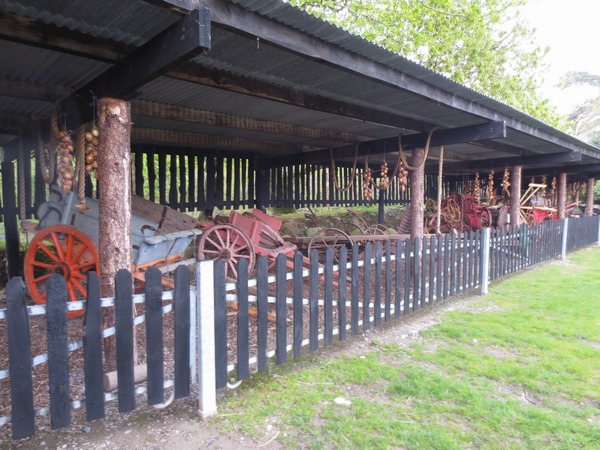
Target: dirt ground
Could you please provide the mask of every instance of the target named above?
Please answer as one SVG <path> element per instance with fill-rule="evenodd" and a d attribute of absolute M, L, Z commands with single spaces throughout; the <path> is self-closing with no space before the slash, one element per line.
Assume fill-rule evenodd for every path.
<path fill-rule="evenodd" d="M 81 410 L 77 410 L 74 414 L 73 425 L 64 429 L 51 431 L 48 425 L 42 427 L 33 438 L 14 442 L 4 434 L 5 441 L 1 444 L 0 448 L 39 449 L 159 449 L 173 448 L 180 449 L 216 449 L 263 448 L 272 449 L 283 448 L 278 442 L 276 432 L 269 432 L 269 427 L 265 427 L 265 435 L 259 439 L 235 433 L 222 434 L 212 420 L 203 421 L 197 413 L 197 397 L 193 395 L 186 399 L 176 401 L 162 410 L 144 406 L 131 413 L 123 414 L 118 413 L 115 402 L 107 403 L 107 415 L 105 419 L 86 423 Z M 479 297 L 455 298 L 451 301 L 439 304 L 432 308 L 418 312 L 384 327 L 366 332 L 318 352 L 317 356 L 323 358 L 344 354 L 361 354 L 369 351 L 374 341 L 399 344 L 408 346 L 422 340 L 420 332 L 441 321 L 444 313 L 450 310 L 463 309 L 477 312 L 494 308 Z M 220 399 L 233 394 L 231 390 L 226 389 L 219 392 Z M 138 397 L 138 404 L 142 405 L 146 399 L 144 395 Z M 444 345 L 440 342 L 434 342 L 430 345 Z"/>

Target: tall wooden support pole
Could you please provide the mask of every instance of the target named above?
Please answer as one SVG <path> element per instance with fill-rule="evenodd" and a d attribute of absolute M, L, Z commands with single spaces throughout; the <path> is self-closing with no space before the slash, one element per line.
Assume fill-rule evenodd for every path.
<path fill-rule="evenodd" d="M 10 161 L 4 161 L 2 164 L 2 200 L 4 212 L 3 216 L 5 231 L 6 259 L 6 266 L 8 278 L 10 278 L 21 275 L 21 270 L 19 257 L 20 245 L 20 237 L 17 216 L 17 211 L 15 185 L 14 163 Z"/>
<path fill-rule="evenodd" d="M 585 216 L 590 218 L 593 214 L 593 210 L 594 194 L 595 178 L 590 176 L 587 181 L 586 192 L 586 197 Z"/>
<path fill-rule="evenodd" d="M 425 199 L 424 196 L 424 179 L 425 165 L 420 163 L 425 156 L 425 148 L 418 148 L 413 150 L 412 163 L 413 166 L 419 165 L 421 166 L 412 172 L 410 181 L 411 187 L 411 238 L 419 237 L 423 236 L 424 206 Z"/>
<path fill-rule="evenodd" d="M 131 158 L 130 145 L 131 123 L 130 104 L 126 101 L 110 98 L 103 98 L 98 101 L 98 127 L 100 134 L 98 152 L 98 171 L 101 187 L 99 199 L 99 256 L 101 264 L 101 290 L 103 296 L 114 296 L 114 279 L 116 272 L 120 269 L 132 270 L 131 237 Z M 105 339 L 105 359 L 108 371 L 116 368 L 116 343 L 114 339 Z M 114 326 L 114 310 L 105 308 L 103 312 L 103 328 Z"/>
<path fill-rule="evenodd" d="M 567 173 L 560 173 L 558 183 L 558 197 L 557 201 L 558 217 L 560 219 L 564 219 L 566 215 L 565 208 L 566 203 L 567 183 Z"/>
<path fill-rule="evenodd" d="M 511 181 L 510 190 L 511 197 L 510 204 L 510 225 L 517 225 L 521 222 L 520 217 L 520 202 L 522 186 L 521 184 L 522 180 L 522 166 L 513 166 L 511 176 L 510 183 Z"/>

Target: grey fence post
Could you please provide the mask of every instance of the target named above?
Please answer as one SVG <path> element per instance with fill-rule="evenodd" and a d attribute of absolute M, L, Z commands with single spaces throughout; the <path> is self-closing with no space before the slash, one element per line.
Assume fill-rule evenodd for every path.
<path fill-rule="evenodd" d="M 198 356 L 198 366 L 199 414 L 204 419 L 216 414 L 217 410 L 216 397 L 215 345 L 214 300 L 214 261 L 201 261 L 196 264 L 196 329 Z"/>
<path fill-rule="evenodd" d="M 598 234 L 597 245 L 600 245 L 600 216 L 595 216 L 597 217 L 598 225 Z"/>
<path fill-rule="evenodd" d="M 481 278 L 480 282 L 481 288 L 481 295 L 488 295 L 489 277 L 490 251 L 490 240 L 491 228 L 487 227 L 482 229 L 481 256 Z"/>
<path fill-rule="evenodd" d="M 561 261 L 566 261 L 567 246 L 568 238 L 568 228 L 569 220 L 570 219 L 567 218 L 563 219 L 563 232 L 562 236 L 561 257 Z"/>

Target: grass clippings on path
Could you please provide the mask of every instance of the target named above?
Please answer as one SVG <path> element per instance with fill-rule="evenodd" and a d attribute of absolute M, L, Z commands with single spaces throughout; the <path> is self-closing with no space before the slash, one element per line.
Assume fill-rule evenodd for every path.
<path fill-rule="evenodd" d="M 276 443 L 287 448 L 407 448 L 414 449 L 515 448 L 549 449 L 554 448 L 600 448 L 600 247 L 596 247 L 571 254 L 569 263 L 554 262 L 504 279 L 492 285 L 488 296 L 463 300 L 443 313 L 440 322 L 421 332 L 417 339 L 408 339 L 402 323 L 387 329 L 363 351 L 306 359 L 273 368 L 271 374 L 254 376 L 220 404 L 218 417 L 210 421 L 222 430 L 246 433 L 263 442 Z"/>

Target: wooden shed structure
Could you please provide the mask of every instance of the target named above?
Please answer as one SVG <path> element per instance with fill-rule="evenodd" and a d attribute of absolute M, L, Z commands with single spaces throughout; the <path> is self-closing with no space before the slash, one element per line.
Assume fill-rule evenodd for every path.
<path fill-rule="evenodd" d="M 9 276 L 19 274 L 17 217 L 31 218 L 48 194 L 39 168 L 38 142 L 49 140 L 53 110 L 61 127 L 72 131 L 96 118 L 96 99 L 109 97 L 130 101 L 132 121 L 131 136 L 133 192 L 181 211 L 249 207 L 300 207 L 314 205 L 354 205 L 367 203 L 359 183 L 345 192 L 334 190 L 333 171 L 344 185 L 358 159 L 359 173 L 369 164 L 377 167 L 384 161 L 395 163 L 400 145 L 409 157 L 421 153 L 432 129 L 430 158 L 404 192 L 396 180 L 378 200 L 380 204 L 409 203 L 416 183 L 424 187 L 426 197 L 437 195 L 439 145 L 445 145 L 445 184 L 458 183 L 471 173 L 517 167 L 523 177 L 544 175 L 581 178 L 590 186 L 600 168 L 600 150 L 512 108 L 456 83 L 413 62 L 311 16 L 280 0 L 54 0 L 0 0 L 0 145 L 2 149 L 2 190 L 0 218 L 5 221 Z M 88 195 L 97 196 L 96 184 L 87 180 Z"/>

